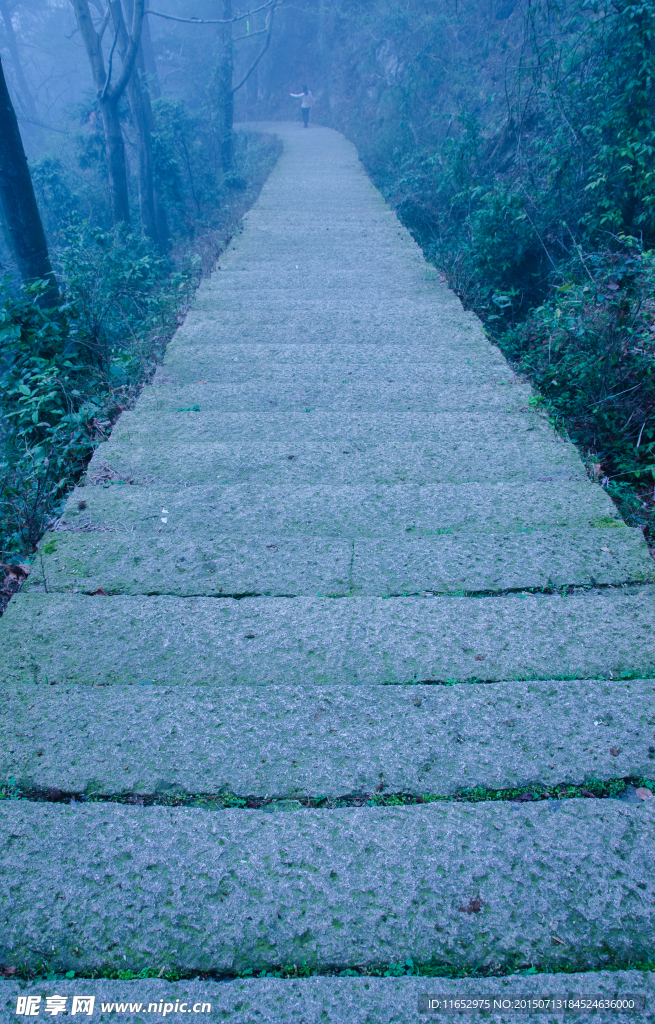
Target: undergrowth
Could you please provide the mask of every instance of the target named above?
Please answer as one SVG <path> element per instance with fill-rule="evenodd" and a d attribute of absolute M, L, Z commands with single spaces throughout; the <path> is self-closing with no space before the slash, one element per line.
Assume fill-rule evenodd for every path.
<path fill-rule="evenodd" d="M 7 278 L 0 294 L 0 560 L 4 569 L 3 604 L 29 571 L 29 559 L 45 529 L 57 515 L 96 446 L 108 436 L 118 415 L 133 405 L 143 385 L 150 379 L 171 335 L 182 320 L 199 278 L 210 269 L 259 191 L 279 153 L 278 140 L 262 138 L 242 139 L 237 149 L 237 171 L 223 182 L 208 229 L 201 232 L 197 226 L 180 235 L 171 251 L 164 255 L 154 245 L 122 228 L 108 229 L 74 220 L 60 229 L 54 255 L 63 298 L 58 308 L 46 310 L 39 304 L 40 286 L 18 288 Z"/>
<path fill-rule="evenodd" d="M 354 139 L 373 178 L 446 282 L 483 322 L 489 337 L 538 392 L 534 399 L 562 433 L 576 443 L 592 478 L 607 490 L 628 523 L 641 529 L 655 545 L 655 214 L 655 0 L 527 0 L 502 14 L 465 3 L 451 11 L 417 0 L 400 7 L 374 3 L 372 10 L 340 11 L 348 31 L 334 37 L 344 63 L 357 45 L 357 69 L 338 81 L 348 101 L 335 108 L 340 126 Z"/>

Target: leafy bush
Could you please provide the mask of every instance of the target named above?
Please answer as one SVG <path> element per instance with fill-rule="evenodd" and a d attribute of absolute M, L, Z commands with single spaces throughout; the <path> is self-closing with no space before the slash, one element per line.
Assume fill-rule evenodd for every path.
<path fill-rule="evenodd" d="M 582 253 L 582 249 L 560 271 L 562 282 L 554 288 L 554 295 L 530 313 L 522 323 L 498 337 L 499 344 L 510 360 L 539 388 L 552 419 L 584 451 L 592 474 L 604 482 L 629 522 L 643 527 L 652 522 L 652 501 L 655 478 L 655 372 L 655 253 L 643 251 L 628 239 L 622 251 Z"/>
<path fill-rule="evenodd" d="M 56 161 L 41 161 L 39 188 L 52 194 L 52 216 L 60 241 L 55 260 L 62 288 L 62 302 L 57 309 L 44 310 L 39 303 L 40 287 L 17 288 L 8 277 L 0 288 L 0 562 L 15 562 L 32 552 L 49 521 L 55 516 L 99 441 L 106 439 L 119 412 L 131 406 L 159 360 L 203 271 L 208 270 L 262 186 L 281 149 L 276 139 L 238 138 L 233 183 L 222 186 L 222 205 L 192 226 L 196 236 L 192 246 L 179 245 L 165 258 L 154 245 L 122 228 L 110 230 L 77 221 L 71 192 L 66 189 L 66 170 Z M 189 183 L 182 182 L 182 202 Z"/>
<path fill-rule="evenodd" d="M 33 549 L 51 515 L 99 441 L 106 436 L 114 417 L 131 402 L 157 352 L 157 331 L 166 332 L 174 321 L 180 289 L 188 283 L 189 275 L 175 276 L 143 241 L 118 231 L 109 234 L 84 228 L 68 236 L 68 245 L 59 256 L 66 284 L 62 306 L 46 311 L 37 303 L 40 287 L 25 288 L 16 294 L 6 289 L 0 309 L 0 412 L 2 416 L 2 447 L 0 451 L 0 544 L 5 555 L 24 554 Z"/>
<path fill-rule="evenodd" d="M 655 0 L 528 0 L 525 6 L 510 4 L 507 15 L 472 2 L 450 15 L 421 0 L 411 0 L 401 8 L 379 4 L 353 10 L 342 44 L 344 56 L 359 46 L 358 72 L 351 71 L 359 101 L 336 115 L 360 148 L 369 169 L 423 249 L 465 304 L 479 315 L 504 352 L 543 394 L 544 405 L 554 421 L 578 443 L 593 475 L 605 485 L 630 521 L 646 527 L 653 518 L 654 436 L 653 256 L 655 231 Z M 498 33 L 488 31 L 494 17 L 504 22 Z"/>

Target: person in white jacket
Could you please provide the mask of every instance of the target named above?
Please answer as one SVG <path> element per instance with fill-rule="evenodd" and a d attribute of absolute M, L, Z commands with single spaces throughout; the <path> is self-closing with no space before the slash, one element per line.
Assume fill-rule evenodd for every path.
<path fill-rule="evenodd" d="M 308 86 L 305 84 L 302 92 L 297 94 L 291 93 L 290 95 L 295 98 L 302 97 L 301 104 L 301 111 L 303 119 L 303 125 L 306 129 L 308 126 L 309 112 L 313 104 L 313 97 L 311 91 L 308 90 Z"/>

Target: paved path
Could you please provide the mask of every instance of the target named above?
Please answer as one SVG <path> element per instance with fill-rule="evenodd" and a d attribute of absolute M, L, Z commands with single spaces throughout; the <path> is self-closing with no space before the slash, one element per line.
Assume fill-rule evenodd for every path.
<path fill-rule="evenodd" d="M 157 798 L 160 806 L 13 801 L 0 805 L 4 843 L 0 857 L 0 966 L 49 960 L 60 970 L 173 966 L 194 971 L 233 972 L 304 961 L 322 967 L 433 959 L 472 969 L 482 964 L 600 967 L 644 955 L 651 948 L 655 914 L 652 862 L 655 801 L 593 799 L 539 803 L 438 803 L 399 807 L 301 808 L 303 798 L 398 792 L 447 796 L 469 786 L 502 787 L 654 775 L 655 655 L 652 639 L 655 571 L 640 532 L 624 526 L 606 493 L 588 480 L 575 449 L 556 435 L 477 321 L 442 284 L 365 174 L 351 145 L 331 130 L 278 125 L 285 151 L 219 268 L 202 286 L 155 379 L 99 450 L 36 561 L 37 569 L 0 623 L 3 715 L 0 772 L 27 790 L 88 796 L 136 793 Z M 360 982 L 313 981 L 302 998 L 305 1024 L 319 1020 L 321 1000 L 333 999 L 333 1021 L 411 1019 L 417 991 L 389 980 L 387 1009 L 368 1011 Z M 241 1011 L 245 988 L 221 989 L 221 1008 L 233 1021 L 298 1019 L 262 981 L 259 1017 Z M 270 803 L 261 810 L 161 806 L 163 799 L 184 793 L 257 797 Z"/>

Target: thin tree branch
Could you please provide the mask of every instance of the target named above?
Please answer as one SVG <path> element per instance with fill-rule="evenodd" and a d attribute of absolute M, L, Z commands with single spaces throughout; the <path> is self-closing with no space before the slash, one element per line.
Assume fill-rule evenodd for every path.
<path fill-rule="evenodd" d="M 246 39 L 250 39 L 256 36 L 261 35 L 266 33 L 267 29 L 265 28 L 251 33 L 247 35 L 238 36 L 233 38 L 234 42 Z"/>
<path fill-rule="evenodd" d="M 109 20 L 110 14 L 110 10 L 109 6 L 108 6 L 101 23 L 97 31 L 99 41 L 101 42 Z"/>
<path fill-rule="evenodd" d="M 145 13 L 145 0 L 135 0 L 134 4 L 132 22 L 129 38 L 129 45 L 123 61 L 120 76 L 112 90 L 113 96 L 120 96 L 123 92 L 132 73 L 137 57 L 141 36 L 142 27 Z M 109 0 L 109 7 L 113 3 L 120 2 L 120 0 Z"/>
<path fill-rule="evenodd" d="M 113 56 L 118 38 L 118 29 L 116 29 L 113 40 L 108 59 L 108 66 L 105 84 L 101 94 L 101 100 L 105 99 L 110 86 L 111 80 L 113 61 Z"/>
<path fill-rule="evenodd" d="M 253 62 L 248 70 L 239 83 L 230 90 L 231 96 L 242 87 L 255 69 L 269 47 L 271 39 L 272 30 L 275 11 L 280 4 L 274 1 L 267 16 L 266 33 L 266 39 L 262 49 L 259 54 Z"/>
<path fill-rule="evenodd" d="M 145 12 L 146 14 L 172 21 L 192 24 L 230 24 L 249 17 L 258 12 L 267 9 L 276 4 L 276 0 L 267 0 L 267 2 L 261 6 L 243 14 L 238 14 L 229 19 L 214 19 L 186 18 L 178 17 L 166 14 L 149 9 Z"/>

